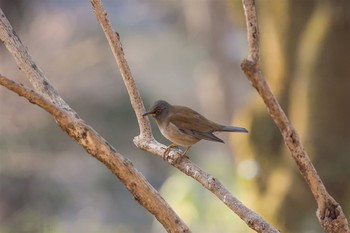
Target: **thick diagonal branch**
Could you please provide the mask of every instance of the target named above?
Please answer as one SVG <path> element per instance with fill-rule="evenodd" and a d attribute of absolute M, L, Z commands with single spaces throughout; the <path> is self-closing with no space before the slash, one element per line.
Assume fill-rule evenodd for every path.
<path fill-rule="evenodd" d="M 131 161 L 125 158 L 119 153 L 102 137 L 81 119 L 77 116 L 72 116 L 71 112 L 64 109 L 60 108 L 32 90 L 28 89 L 23 86 L 0 75 L 0 84 L 19 95 L 24 97 L 32 103 L 37 105 L 51 114 L 62 129 L 70 136 L 76 140 L 86 151 L 105 165 L 115 174 L 132 194 L 136 200 L 157 218 L 159 222 L 163 225 L 168 232 L 190 232 L 188 228 L 160 195 L 148 182 L 141 173 L 136 170 Z"/>
<path fill-rule="evenodd" d="M 306 181 L 318 205 L 318 209 L 317 214 L 319 221 L 326 232 L 349 232 L 348 223 L 340 205 L 330 196 L 325 187 L 302 144 L 297 132 L 292 125 L 273 94 L 264 78 L 260 68 L 259 57 L 259 32 L 255 0 L 242 0 L 246 19 L 248 44 L 248 58 L 243 61 L 241 65 L 244 72 L 263 100 L 271 116 L 280 130 L 286 144 L 301 173 Z"/>
<path fill-rule="evenodd" d="M 7 19 L 2 10 L 0 8 L 0 39 L 14 58 L 17 64 L 18 68 L 26 74 L 29 81 L 32 85 L 36 91 L 48 99 L 52 102 L 63 108 L 70 109 L 70 108 L 64 101 L 61 97 L 49 82 L 42 71 L 29 54 L 27 48 L 23 44 L 18 36 Z"/>
<path fill-rule="evenodd" d="M 30 101 L 40 106 L 52 114 L 63 129 L 80 144 L 93 156 L 104 164 L 116 175 L 132 194 L 136 200 L 158 219 L 168 232 L 190 232 L 188 227 L 184 223 L 158 193 L 148 182 L 133 166 L 131 162 L 118 153 L 100 136 L 89 126 L 84 123 L 78 116 L 74 110 L 64 101 L 48 80 L 43 73 L 30 56 L 26 47 L 22 43 L 0 8 L 0 39 L 13 56 L 18 66 L 26 75 L 36 91 L 30 90 L 9 80 L 2 76 L 0 78 L 1 84 L 25 97 Z"/>

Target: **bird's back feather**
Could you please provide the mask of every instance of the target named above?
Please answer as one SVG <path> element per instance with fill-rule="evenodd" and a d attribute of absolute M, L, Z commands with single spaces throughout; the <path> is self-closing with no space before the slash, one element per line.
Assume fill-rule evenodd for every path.
<path fill-rule="evenodd" d="M 169 118 L 169 122 L 175 125 L 182 131 L 187 134 L 191 135 L 199 139 L 202 139 L 224 143 L 225 142 L 213 134 L 214 131 L 220 131 L 224 127 L 207 119 L 197 112 L 189 108 L 181 106 L 172 106 L 171 114 Z"/>
<path fill-rule="evenodd" d="M 211 121 L 207 119 L 197 112 L 187 107 L 177 106 L 172 106 L 172 110 L 169 119 L 170 122 L 174 124 L 179 128 L 183 130 L 192 130 L 200 132 L 211 132 L 220 130 L 222 126 Z"/>

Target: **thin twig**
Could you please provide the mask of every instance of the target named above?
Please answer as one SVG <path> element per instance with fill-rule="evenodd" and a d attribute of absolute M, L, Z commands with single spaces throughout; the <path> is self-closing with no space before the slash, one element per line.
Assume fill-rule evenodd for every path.
<path fill-rule="evenodd" d="M 125 58 L 123 48 L 121 43 L 119 34 L 113 30 L 107 17 L 107 14 L 104 10 L 101 1 L 91 1 L 92 6 L 94 10 L 96 16 L 103 30 L 107 36 L 107 39 L 114 56 L 119 68 L 124 82 L 130 98 L 131 104 L 136 114 L 136 115 L 140 129 L 140 133 L 142 137 L 148 140 L 153 140 L 153 136 L 151 133 L 151 129 L 150 122 L 141 115 L 145 112 L 145 108 L 133 77 L 127 62 Z"/>
<path fill-rule="evenodd" d="M 140 135 L 134 138 L 134 142 L 137 147 L 160 157 L 163 157 L 166 147 L 158 142 L 154 139 L 147 118 L 143 118 L 144 109 L 143 104 L 135 83 L 132 77 L 130 69 L 124 56 L 123 50 L 119 35 L 113 29 L 107 17 L 107 15 L 100 0 L 91 0 L 92 5 L 96 16 L 104 32 L 109 43 L 116 61 L 118 65 L 131 100 L 132 105 L 137 116 L 141 131 Z M 167 158 L 168 162 L 187 175 L 200 182 L 203 186 L 214 194 L 226 205 L 243 220 L 247 223 L 248 226 L 258 232 L 280 232 L 269 224 L 259 215 L 245 206 L 226 189 L 221 183 L 221 182 L 200 168 L 187 159 L 181 159 L 179 163 L 174 163 L 179 156 L 176 150 L 172 150 Z"/>
<path fill-rule="evenodd" d="M 115 174 L 132 194 L 136 200 L 158 219 L 168 232 L 173 232 L 190 233 L 189 229 L 154 188 L 148 182 L 141 173 L 136 170 L 131 161 L 124 157 L 119 153 L 102 137 L 81 119 L 77 115 L 73 117 L 70 112 L 57 106 L 32 90 L 21 85 L 0 75 L 0 84 L 19 95 L 24 97 L 32 103 L 37 105 L 51 114 L 62 129 L 79 143 L 86 151 L 105 165 Z"/>
<path fill-rule="evenodd" d="M 259 32 L 255 1 L 253 0 L 242 0 L 246 19 L 248 47 L 248 57 L 241 63 L 242 69 L 254 87 L 258 92 L 266 105 L 269 113 L 280 130 L 284 140 L 290 152 L 306 182 L 310 188 L 318 206 L 317 215 L 320 223 L 326 232 L 349 232 L 349 228 L 347 220 L 343 212 L 341 207 L 327 191 L 325 187 L 302 144 L 297 132 L 288 119 L 269 87 L 262 74 L 259 61 Z"/>

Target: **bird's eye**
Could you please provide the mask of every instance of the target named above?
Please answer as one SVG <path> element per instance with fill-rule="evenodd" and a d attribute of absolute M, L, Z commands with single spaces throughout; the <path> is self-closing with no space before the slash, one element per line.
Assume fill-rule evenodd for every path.
<path fill-rule="evenodd" d="M 161 114 L 161 110 L 159 109 L 158 108 L 155 112 L 156 115 L 160 115 Z"/>

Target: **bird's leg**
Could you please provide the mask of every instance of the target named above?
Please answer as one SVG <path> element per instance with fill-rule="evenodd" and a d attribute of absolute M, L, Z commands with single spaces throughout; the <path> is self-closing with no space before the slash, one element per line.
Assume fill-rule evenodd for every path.
<path fill-rule="evenodd" d="M 177 153 L 181 156 L 175 159 L 177 160 L 173 161 L 176 163 L 183 158 L 185 158 L 189 159 L 188 155 L 187 157 L 186 154 L 190 148 L 192 146 L 188 146 L 190 147 L 187 147 L 185 151 L 182 153 Z"/>
<path fill-rule="evenodd" d="M 174 162 L 177 163 L 179 159 L 185 158 L 189 159 L 188 155 L 187 157 L 186 154 L 190 148 L 192 146 L 188 146 L 190 147 L 187 147 L 185 151 L 183 153 L 179 153 L 178 151 L 178 153 L 180 156 L 176 158 Z M 175 147 L 177 147 L 177 145 L 173 143 L 174 144 L 169 145 L 166 149 L 163 155 L 163 159 L 166 160 L 167 160 L 168 155 L 171 149 Z"/>
<path fill-rule="evenodd" d="M 173 143 L 174 144 L 170 144 L 166 149 L 163 155 L 163 159 L 166 160 L 169 153 L 171 149 L 172 148 L 177 147 L 177 145 Z"/>
<path fill-rule="evenodd" d="M 188 158 L 188 156 L 186 156 L 186 154 L 191 147 L 191 146 L 187 147 L 186 149 L 183 153 L 179 153 L 179 155 L 181 155 L 183 157 L 187 157 Z"/>

